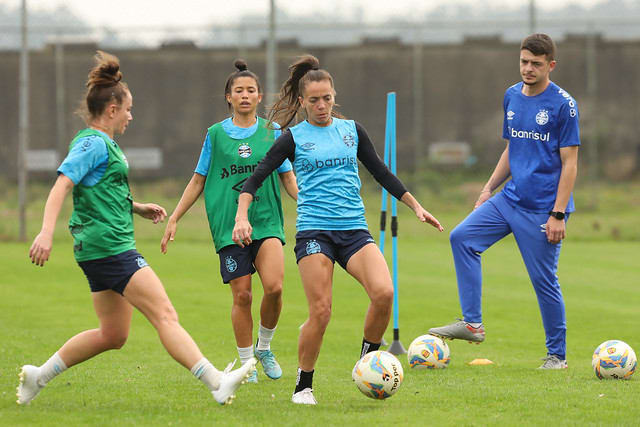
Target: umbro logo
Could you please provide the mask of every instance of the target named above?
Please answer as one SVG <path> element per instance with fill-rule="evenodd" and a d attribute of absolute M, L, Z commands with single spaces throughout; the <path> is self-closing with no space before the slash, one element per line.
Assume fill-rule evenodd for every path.
<path fill-rule="evenodd" d="M 512 120 L 514 118 L 515 114 L 516 113 L 510 110 L 507 113 L 507 118 L 508 120 Z"/>

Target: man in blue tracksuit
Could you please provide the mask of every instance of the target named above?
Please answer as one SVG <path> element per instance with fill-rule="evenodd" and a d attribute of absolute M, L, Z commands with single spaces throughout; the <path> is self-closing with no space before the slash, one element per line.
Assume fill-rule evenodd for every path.
<path fill-rule="evenodd" d="M 482 342 L 485 336 L 481 310 L 481 254 L 493 244 L 513 232 L 537 296 L 545 331 L 547 352 L 542 369 L 566 369 L 566 326 L 564 302 L 556 274 L 562 241 L 565 236 L 565 224 L 574 207 L 572 192 L 576 178 L 579 137 L 579 116 L 576 101 L 565 91 L 550 80 L 549 75 L 556 65 L 554 42 L 546 34 L 533 34 L 522 41 L 520 52 L 520 70 L 522 81 L 507 89 L 503 101 L 504 113 L 503 137 L 508 142 L 491 177 L 482 190 L 472 213 L 451 232 L 450 238 L 456 271 L 463 320 L 442 327 L 430 329 L 430 333 L 445 338 Z M 510 177 L 502 191 L 492 197 L 492 192 Z"/>

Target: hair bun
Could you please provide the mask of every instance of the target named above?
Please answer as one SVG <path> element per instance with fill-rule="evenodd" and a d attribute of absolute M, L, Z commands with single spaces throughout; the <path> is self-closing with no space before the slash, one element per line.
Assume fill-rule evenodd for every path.
<path fill-rule="evenodd" d="M 234 63 L 234 65 L 238 72 L 239 71 L 244 71 L 248 70 L 248 66 L 245 60 L 241 59 L 236 59 Z"/>
<path fill-rule="evenodd" d="M 89 73 L 87 84 L 89 88 L 96 86 L 113 86 L 119 83 L 122 79 L 122 73 L 120 70 L 120 64 L 118 58 L 105 52 L 98 50 L 94 57 L 95 65 Z"/>

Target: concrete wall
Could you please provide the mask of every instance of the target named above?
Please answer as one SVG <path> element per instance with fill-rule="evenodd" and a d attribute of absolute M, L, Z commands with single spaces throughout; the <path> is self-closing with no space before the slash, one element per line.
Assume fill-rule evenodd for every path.
<path fill-rule="evenodd" d="M 308 52 L 317 56 L 334 77 L 341 113 L 364 124 L 381 154 L 384 141 L 385 95 L 387 91 L 397 91 L 398 169 L 403 170 L 428 166 L 419 155 L 426 155 L 429 144 L 440 141 L 465 141 L 470 143 L 481 167 L 492 168 L 504 146 L 501 138 L 502 100 L 505 89 L 519 80 L 517 44 L 503 42 L 496 38 L 470 40 L 454 45 L 425 45 L 422 49 L 422 93 L 416 93 L 414 77 L 416 51 L 413 46 L 393 41 L 366 41 L 357 46 L 301 50 L 294 42 L 279 46 L 278 82 L 285 80 L 287 67 L 296 55 Z M 229 115 L 223 96 L 224 83 L 239 52 L 234 49 L 220 50 L 200 49 L 190 45 L 173 45 L 154 50 L 111 51 L 120 58 L 124 77 L 134 96 L 133 121 L 126 134 L 117 139 L 122 147 L 160 147 L 164 157 L 164 169 L 156 171 L 141 171 L 132 164 L 132 177 L 190 176 L 195 166 L 207 127 Z M 559 44 L 558 65 L 551 78 L 575 97 L 580 105 L 584 154 L 598 141 L 598 152 L 590 151 L 600 169 L 611 178 L 628 178 L 639 169 L 640 84 L 636 78 L 640 73 L 640 42 L 619 42 L 596 40 L 596 99 L 587 99 L 587 40 L 581 37 L 569 37 Z M 64 141 L 57 141 L 55 68 L 54 46 L 30 55 L 30 149 L 57 148 L 63 157 L 71 137 L 85 125 L 73 112 L 83 98 L 85 81 L 96 45 L 66 45 L 64 52 Z M 0 57 L 0 176 L 15 180 L 18 136 L 18 52 L 1 52 Z M 247 49 L 246 58 L 250 68 L 265 80 L 265 49 Z M 422 98 L 423 116 L 420 122 L 414 121 L 414 108 Z M 51 172 L 32 175 L 48 179 L 55 175 Z M 420 126 L 421 140 L 416 142 L 416 126 Z M 584 163 L 588 156 L 581 154 Z"/>

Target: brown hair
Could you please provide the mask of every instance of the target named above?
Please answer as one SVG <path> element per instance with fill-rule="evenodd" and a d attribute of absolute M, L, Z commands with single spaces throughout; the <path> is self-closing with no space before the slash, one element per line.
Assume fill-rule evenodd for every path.
<path fill-rule="evenodd" d="M 524 39 L 521 44 L 520 50 L 526 49 L 537 56 L 544 55 L 549 62 L 555 60 L 556 50 L 556 46 L 552 39 L 547 34 L 537 33 L 529 36 Z"/>
<path fill-rule="evenodd" d="M 109 103 L 114 101 L 120 106 L 129 90 L 126 83 L 122 81 L 122 74 L 120 67 L 119 59 L 115 56 L 99 50 L 94 57 L 95 64 L 88 74 L 88 79 L 86 84 L 87 90 L 85 98 L 77 112 L 87 122 L 98 117 L 102 114 Z"/>
<path fill-rule="evenodd" d="M 256 82 L 259 93 L 262 93 L 261 85 L 258 76 L 253 72 L 248 70 L 248 66 L 245 60 L 241 59 L 236 59 L 233 66 L 237 69 L 228 76 L 225 86 L 225 101 L 226 99 L 226 95 L 230 95 L 235 79 L 241 77 L 249 77 L 253 78 Z M 231 109 L 231 103 L 227 102 L 229 109 Z"/>
<path fill-rule="evenodd" d="M 333 88 L 334 86 L 333 79 L 328 71 L 319 68 L 319 60 L 314 56 L 307 54 L 297 58 L 295 62 L 289 66 L 289 77 L 283 84 L 279 94 L 279 97 L 271 109 L 269 116 L 270 122 L 275 122 L 280 124 L 281 128 L 286 128 L 298 115 L 301 105 L 298 97 L 304 95 L 304 88 L 308 82 L 328 80 Z M 342 118 L 344 117 L 337 112 L 332 110 L 332 116 Z"/>

